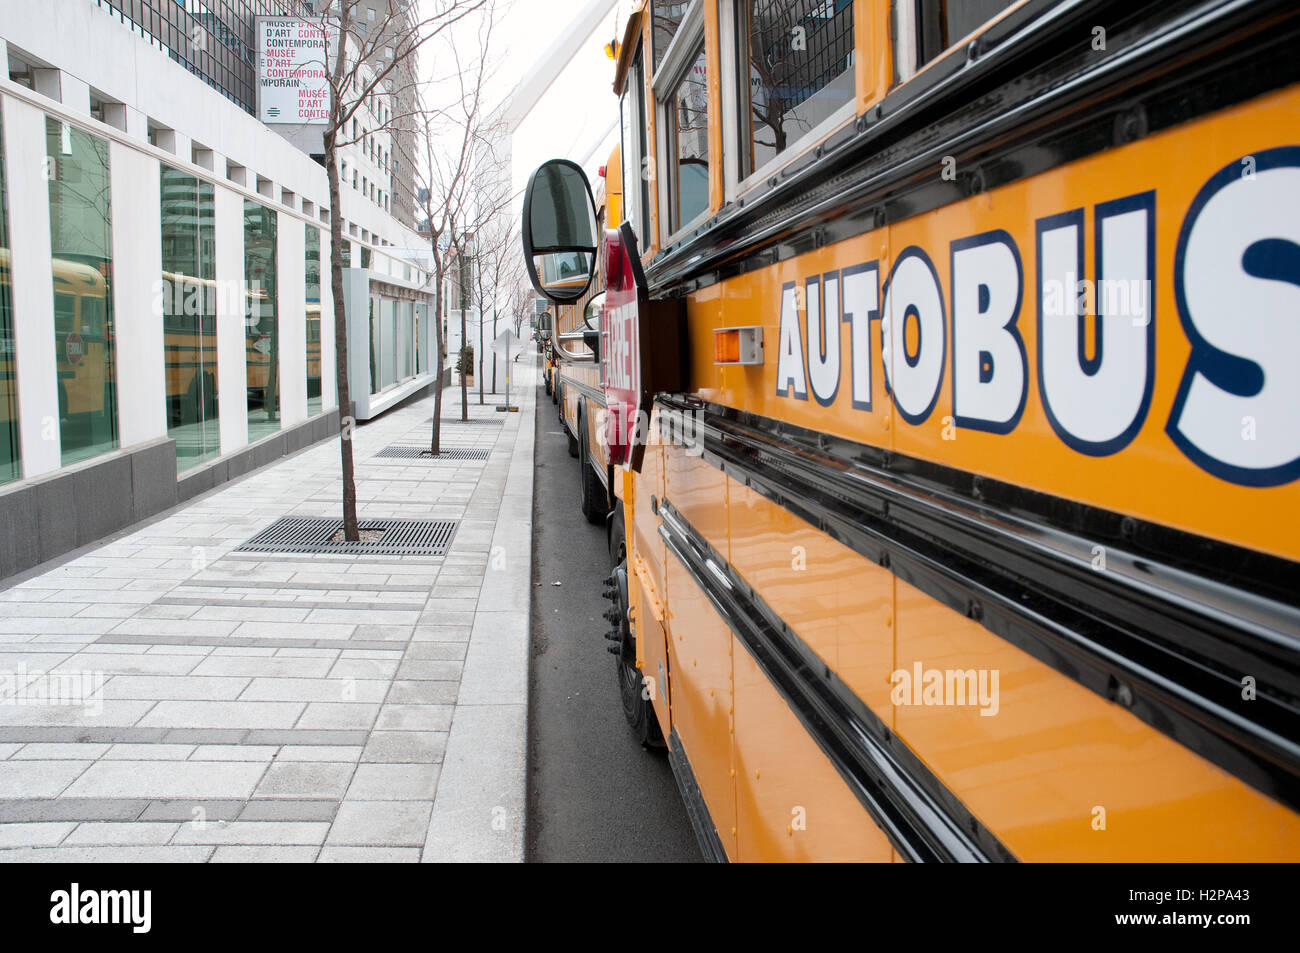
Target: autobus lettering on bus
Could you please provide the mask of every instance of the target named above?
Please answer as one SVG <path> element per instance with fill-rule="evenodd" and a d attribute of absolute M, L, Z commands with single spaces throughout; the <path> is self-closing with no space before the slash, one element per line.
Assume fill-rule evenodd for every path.
<path fill-rule="evenodd" d="M 1165 429 L 1192 462 L 1223 480 L 1251 486 L 1277 486 L 1300 477 L 1300 430 L 1287 422 L 1300 400 L 1300 325 L 1279 326 L 1269 315 L 1300 312 L 1299 226 L 1282 198 L 1300 189 L 1300 146 L 1258 152 L 1250 178 L 1232 162 L 1206 183 L 1184 216 L 1177 249 L 1155 248 L 1156 191 L 1147 191 L 1038 218 L 1025 247 L 1002 228 L 958 238 L 949 244 L 949 288 L 943 288 L 929 250 L 914 244 L 900 250 L 886 275 L 884 262 L 874 260 L 784 283 L 780 299 L 776 395 L 829 407 L 844 399 L 856 410 L 873 410 L 875 349 L 879 347 L 884 390 L 903 419 L 915 426 L 930 420 L 951 366 L 949 382 L 955 426 L 999 434 L 1014 432 L 1026 405 L 1032 372 L 1048 420 L 1059 439 L 1076 453 L 1103 457 L 1123 450 L 1141 430 L 1150 411 L 1156 367 L 1154 281 L 1172 281 L 1178 316 L 1192 349 Z M 1093 275 L 1084 270 L 1089 220 L 1095 248 Z M 1035 320 L 1035 354 L 1028 353 L 1022 327 Z M 1157 274 L 1157 251 L 1173 252 L 1171 270 Z M 1034 263 L 1034 287 L 1026 289 L 1025 251 Z M 848 344 L 841 355 L 839 324 L 849 325 Z"/>

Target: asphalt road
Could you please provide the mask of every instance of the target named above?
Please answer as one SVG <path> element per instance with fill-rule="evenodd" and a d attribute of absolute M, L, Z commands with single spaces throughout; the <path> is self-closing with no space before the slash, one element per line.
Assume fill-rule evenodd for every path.
<path fill-rule="evenodd" d="M 530 684 L 527 856 L 531 862 L 651 862 L 700 861 L 699 849 L 664 752 L 645 751 L 633 738 L 620 706 L 614 657 L 605 650 L 602 582 L 609 569 L 604 529 L 587 524 L 578 507 L 578 460 L 568 457 L 563 430 L 549 396 L 538 385 L 533 524 L 532 662 Z"/>

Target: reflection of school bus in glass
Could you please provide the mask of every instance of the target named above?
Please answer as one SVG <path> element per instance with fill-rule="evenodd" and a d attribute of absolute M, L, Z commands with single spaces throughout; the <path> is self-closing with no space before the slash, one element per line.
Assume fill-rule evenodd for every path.
<path fill-rule="evenodd" d="M 317 406 L 322 396 L 321 335 L 321 307 L 319 298 L 309 298 L 305 302 L 306 327 L 307 398 L 311 407 Z"/>
<path fill-rule="evenodd" d="M 623 214 L 558 237 L 525 206 L 524 248 L 602 249 L 599 387 L 616 505 L 610 520 L 610 641 L 626 716 L 644 745 L 665 745 L 705 853 L 718 859 L 1300 860 L 1300 451 L 1296 248 L 1300 246 L 1300 8 L 1289 2 L 1130 3 L 1122 7 L 1046 2 L 726 0 L 722 3 L 638 4 L 621 39 L 615 85 L 622 121 Z M 533 205 L 592 203 L 584 182 L 534 176 Z M 687 186 L 705 162 L 708 193 Z"/>
<path fill-rule="evenodd" d="M 115 416 L 113 393 L 114 370 L 112 348 L 112 321 L 108 312 L 109 284 L 101 269 L 92 263 L 55 257 L 52 261 L 58 398 L 62 437 L 66 449 L 114 436 Z"/>
<path fill-rule="evenodd" d="M 263 410 L 269 420 L 278 417 L 278 346 L 275 307 L 271 291 L 253 282 L 246 292 L 246 304 L 245 325 L 247 398 L 250 411 L 256 408 Z"/>
<path fill-rule="evenodd" d="M 215 280 L 164 271 L 163 276 L 163 318 L 168 424 L 170 428 L 214 420 L 218 415 L 216 317 L 217 296 Z"/>

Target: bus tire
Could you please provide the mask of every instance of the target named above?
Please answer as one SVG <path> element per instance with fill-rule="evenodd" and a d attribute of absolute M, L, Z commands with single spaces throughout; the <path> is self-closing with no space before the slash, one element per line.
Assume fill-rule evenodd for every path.
<path fill-rule="evenodd" d="M 603 525 L 609 513 L 608 494 L 592 464 L 591 456 L 584 415 L 580 414 L 578 418 L 578 428 L 581 435 L 579 460 L 581 473 L 579 485 L 581 511 L 588 522 L 594 525 Z"/>
<path fill-rule="evenodd" d="M 637 741 L 643 748 L 664 749 L 664 739 L 652 704 L 643 691 L 644 681 L 642 673 L 636 666 L 635 646 L 628 620 L 628 562 L 625 532 L 621 513 L 616 512 L 612 519 L 609 545 L 613 567 L 607 586 L 617 623 L 606 637 L 614 644 L 610 649 L 616 656 L 619 691 L 622 708 Z"/>
<path fill-rule="evenodd" d="M 570 428 L 568 423 L 564 416 L 564 407 L 561 403 L 561 419 L 566 434 L 568 455 L 573 458 L 579 458 L 580 445 L 576 433 Z M 580 424 L 580 417 L 578 421 Z"/>

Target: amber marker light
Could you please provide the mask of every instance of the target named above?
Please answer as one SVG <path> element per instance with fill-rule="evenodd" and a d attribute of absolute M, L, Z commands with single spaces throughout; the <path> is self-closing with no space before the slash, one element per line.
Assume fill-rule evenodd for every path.
<path fill-rule="evenodd" d="M 714 365 L 757 365 L 763 363 L 763 349 L 762 326 L 719 329 L 715 331 L 714 346 Z"/>

